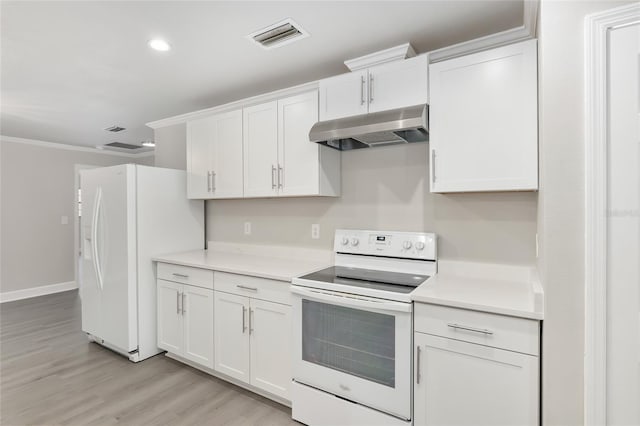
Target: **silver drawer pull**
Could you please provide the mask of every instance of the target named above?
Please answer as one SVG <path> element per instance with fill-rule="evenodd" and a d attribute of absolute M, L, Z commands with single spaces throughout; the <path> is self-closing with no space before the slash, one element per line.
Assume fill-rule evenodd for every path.
<path fill-rule="evenodd" d="M 254 287 L 250 287 L 242 285 L 236 285 L 236 287 L 240 289 L 254 291 L 258 291 L 258 289 Z"/>
<path fill-rule="evenodd" d="M 454 329 L 458 329 L 463 330 L 480 333 L 488 335 L 493 335 L 493 331 L 492 331 L 488 329 L 483 329 L 472 327 L 457 324 L 453 323 L 448 323 L 447 326 Z"/>
<path fill-rule="evenodd" d="M 176 273 L 171 274 L 176 277 L 182 278 L 186 279 L 190 277 L 189 276 L 184 274 Z"/>

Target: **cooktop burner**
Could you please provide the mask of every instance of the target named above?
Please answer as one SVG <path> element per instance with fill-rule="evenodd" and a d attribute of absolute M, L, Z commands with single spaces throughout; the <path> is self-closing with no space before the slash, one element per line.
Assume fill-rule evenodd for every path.
<path fill-rule="evenodd" d="M 410 293 L 418 286 L 427 280 L 430 276 L 367 269 L 338 266 L 334 266 L 301 277 L 299 278 L 303 279 L 335 284 L 339 284 L 347 286 L 387 291 L 399 293 Z"/>

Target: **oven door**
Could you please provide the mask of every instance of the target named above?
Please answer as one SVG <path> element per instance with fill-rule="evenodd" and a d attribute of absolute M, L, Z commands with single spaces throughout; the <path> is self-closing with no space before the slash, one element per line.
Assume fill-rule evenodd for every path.
<path fill-rule="evenodd" d="M 411 365 L 412 309 L 411 304 L 304 287 L 293 285 L 291 289 L 293 296 L 293 321 L 294 327 L 293 378 L 299 382 L 407 420 L 411 419 Z"/>

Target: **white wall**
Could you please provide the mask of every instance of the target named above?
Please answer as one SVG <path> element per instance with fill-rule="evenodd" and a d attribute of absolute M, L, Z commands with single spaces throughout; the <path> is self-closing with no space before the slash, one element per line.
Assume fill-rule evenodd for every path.
<path fill-rule="evenodd" d="M 545 290 L 545 315 L 543 339 L 543 420 L 545 425 L 583 425 L 584 295 L 584 53 L 584 19 L 586 15 L 630 2 L 602 1 L 566 1 L 542 0 L 539 20 L 540 158 L 540 184 L 538 218 L 540 241 L 540 271 Z"/>
<path fill-rule="evenodd" d="M 186 170 L 186 124 L 179 124 L 177 125 L 156 129 L 154 133 L 154 139 L 156 144 L 155 155 L 155 166 L 169 168 Z"/>
<path fill-rule="evenodd" d="M 1 293 L 66 282 L 74 281 L 74 218 L 75 187 L 74 164 L 106 166 L 124 163 L 143 162 L 154 162 L 152 157 L 134 158 L 106 154 L 54 148 L 2 140 L 0 144 L 1 225 L 0 246 L 0 261 L 1 265 L 0 288 Z M 61 225 L 61 216 L 68 216 L 68 225 Z"/>

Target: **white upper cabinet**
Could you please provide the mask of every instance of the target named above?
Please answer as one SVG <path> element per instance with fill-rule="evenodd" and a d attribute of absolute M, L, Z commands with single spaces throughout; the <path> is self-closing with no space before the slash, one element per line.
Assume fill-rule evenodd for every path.
<path fill-rule="evenodd" d="M 369 80 L 368 93 L 369 107 L 368 112 L 375 112 L 428 103 L 428 59 L 426 55 L 416 57 L 400 61 L 396 61 L 369 68 Z"/>
<path fill-rule="evenodd" d="M 536 190 L 538 186 L 537 61 L 536 40 L 531 40 L 432 64 L 429 71 L 430 85 L 430 170 L 431 192 L 459 192 Z"/>
<path fill-rule="evenodd" d="M 244 179 L 244 194 L 248 197 L 275 196 L 278 192 L 278 176 L 280 172 L 278 168 L 278 111 L 277 102 L 275 101 L 244 108 L 243 115 Z"/>
<path fill-rule="evenodd" d="M 309 130 L 318 120 L 318 97 L 317 90 L 244 109 L 244 193 L 246 197 L 297 196 L 321 195 L 326 196 L 338 196 L 340 192 L 340 152 L 309 142 Z"/>
<path fill-rule="evenodd" d="M 362 114 L 428 103 L 428 59 L 426 55 L 422 55 L 413 58 L 386 63 L 361 70 L 325 79 L 319 81 L 320 95 L 320 121 L 324 121 Z"/>
<path fill-rule="evenodd" d="M 187 122 L 187 171 L 188 197 L 194 199 L 234 198 L 243 196 L 242 173 L 242 110 L 233 111 Z"/>
<path fill-rule="evenodd" d="M 366 69 L 321 80 L 319 84 L 320 96 L 320 121 L 323 121 L 368 113 L 367 93 L 368 87 L 368 74 Z"/>

